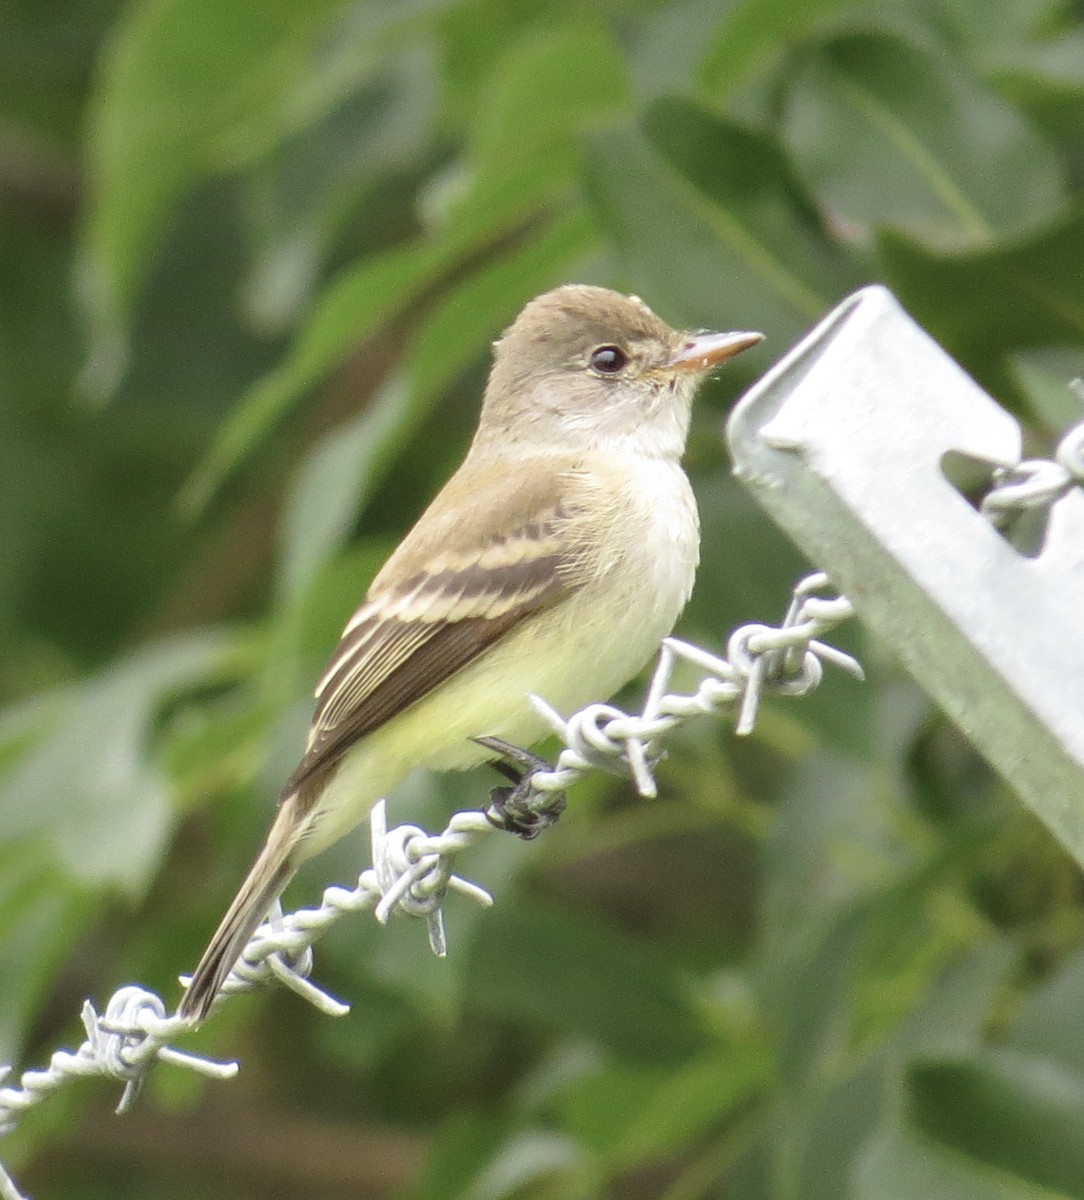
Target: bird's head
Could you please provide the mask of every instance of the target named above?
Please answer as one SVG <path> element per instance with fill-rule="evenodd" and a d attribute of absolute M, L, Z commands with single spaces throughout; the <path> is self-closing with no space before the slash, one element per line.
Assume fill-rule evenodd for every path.
<path fill-rule="evenodd" d="M 514 439 L 572 450 L 583 446 L 616 444 L 645 453 L 678 457 L 684 449 L 693 395 L 702 379 L 714 368 L 763 339 L 759 333 L 680 332 L 671 328 L 637 297 L 594 286 L 566 284 L 530 301 L 494 346 L 494 358 L 476 444 Z"/>

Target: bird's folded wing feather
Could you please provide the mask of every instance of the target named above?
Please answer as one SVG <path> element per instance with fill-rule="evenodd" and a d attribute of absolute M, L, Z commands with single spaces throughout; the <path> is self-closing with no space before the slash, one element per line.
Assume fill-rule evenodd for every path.
<path fill-rule="evenodd" d="M 378 576 L 362 605 L 350 621 L 316 689 L 317 703 L 304 756 L 282 792 L 285 797 L 298 791 L 329 769 L 359 739 L 429 693 L 528 616 L 559 601 L 582 584 L 585 569 L 582 548 L 568 530 L 575 506 L 568 498 L 556 499 L 552 486 L 519 489 L 513 507 L 502 503 L 498 519 L 486 513 L 483 528 L 456 520 L 455 495 L 442 495 Z"/>

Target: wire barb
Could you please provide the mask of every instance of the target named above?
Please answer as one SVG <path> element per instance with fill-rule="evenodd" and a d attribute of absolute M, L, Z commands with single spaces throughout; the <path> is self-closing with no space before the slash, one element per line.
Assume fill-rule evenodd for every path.
<path fill-rule="evenodd" d="M 657 795 L 654 768 L 662 756 L 662 741 L 670 732 L 700 717 L 735 709 L 737 733 L 750 733 L 764 692 L 803 696 L 820 682 L 823 661 L 863 678 L 857 660 L 818 639 L 854 613 L 845 597 L 820 595 L 829 585 L 828 576 L 818 572 L 799 583 L 781 626 L 746 625 L 731 635 L 725 658 L 674 638 L 664 639 L 640 715 L 630 715 L 609 704 L 592 704 L 565 719 L 537 696 L 529 700 L 566 745 L 553 768 L 527 774 L 516 812 L 528 819 L 551 820 L 557 796 L 594 769 L 631 778 L 642 797 Z M 456 892 L 486 908 L 494 903 L 489 892 L 451 872 L 456 855 L 499 829 L 498 806 L 456 813 L 443 832 L 434 836 L 411 824 L 388 829 L 384 801 L 379 802 L 370 815 L 373 866 L 361 873 L 354 888 L 327 887 L 318 906 L 283 915 L 278 905 L 253 936 L 219 993 L 213 1012 L 227 997 L 277 979 L 327 1015 L 342 1015 L 350 1009 L 309 981 L 313 944 L 341 917 L 371 909 L 382 924 L 396 912 L 426 920 L 431 950 L 442 958 L 448 951 L 442 908 L 448 892 Z M 13 1129 L 22 1114 L 74 1078 L 104 1076 L 124 1083 L 118 1113 L 130 1108 L 149 1069 L 160 1060 L 223 1080 L 236 1074 L 239 1065 L 180 1052 L 167 1043 L 194 1027 L 189 1019 L 167 1014 L 161 998 L 137 986 L 126 986 L 116 992 L 100 1016 L 88 1001 L 82 1010 L 86 1039 L 75 1052 L 56 1051 L 45 1071 L 26 1070 L 15 1087 L 0 1087 L 0 1135 Z M 682 695 L 668 692 L 674 672 L 682 661 L 705 673 L 694 693 Z M 13 1182 L 0 1164 L 0 1200 L 23 1200 Z M 10 1071 L 0 1066 L 0 1084 Z"/>
<path fill-rule="evenodd" d="M 982 500 L 981 510 L 998 529 L 1004 529 L 1023 513 L 1036 509 L 1049 509 L 1075 486 L 1084 488 L 1084 422 L 1080 422 L 1063 434 L 1052 460 L 1025 460 L 1014 466 L 999 468 L 994 475 L 994 485 Z M 1069 385 L 1074 394 L 1084 397 L 1084 381 L 1075 380 Z"/>
<path fill-rule="evenodd" d="M 0 1134 L 11 1132 L 22 1114 L 74 1079 L 103 1075 L 126 1084 L 117 1111 L 128 1110 L 148 1069 L 156 1061 L 166 1061 L 191 1068 L 212 1078 L 230 1078 L 239 1070 L 237 1063 L 224 1063 L 174 1050 L 167 1043 L 190 1028 L 189 1021 L 165 1016 L 165 1006 L 157 995 L 132 984 L 116 991 L 101 1016 L 88 1001 L 84 1003 L 81 1016 L 87 1037 L 75 1052 L 56 1051 L 45 1070 L 27 1070 L 19 1079 L 17 1087 L 0 1087 Z M 7 1076 L 7 1067 L 0 1071 L 0 1080 Z"/>

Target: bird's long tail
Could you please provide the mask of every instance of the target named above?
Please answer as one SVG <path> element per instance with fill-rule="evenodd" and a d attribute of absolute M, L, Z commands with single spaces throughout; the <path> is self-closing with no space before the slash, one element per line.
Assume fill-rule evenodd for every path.
<path fill-rule="evenodd" d="M 292 852 L 297 843 L 295 814 L 288 800 L 281 807 L 263 848 L 209 943 L 198 964 L 179 1008 L 179 1015 L 202 1021 L 207 1015 L 222 985 L 254 933 L 295 872 L 297 864 L 293 860 Z"/>

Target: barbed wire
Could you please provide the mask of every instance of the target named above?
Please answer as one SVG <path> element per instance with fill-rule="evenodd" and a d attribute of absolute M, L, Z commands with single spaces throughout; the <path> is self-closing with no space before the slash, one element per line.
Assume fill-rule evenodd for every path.
<path fill-rule="evenodd" d="M 529 700 L 565 745 L 552 769 L 533 770 L 516 789 L 497 788 L 487 809 L 458 812 L 440 834 L 432 835 L 411 824 L 387 829 L 385 803 L 376 804 L 370 818 L 373 865 L 361 873 L 353 890 L 334 885 L 324 890 L 319 907 L 283 914 L 278 904 L 250 941 L 219 993 L 212 1012 L 229 996 L 277 980 L 328 1015 L 344 1015 L 350 1008 L 309 981 L 313 944 L 344 915 L 371 910 L 382 924 L 396 911 L 426 919 L 431 949 L 441 957 L 448 952 L 442 907 L 449 891 L 487 907 L 494 902 L 488 891 L 452 873 L 454 856 L 502 828 L 530 837 L 553 821 L 563 808 L 565 790 L 594 770 L 630 777 L 644 798 L 658 794 L 654 774 L 667 734 L 701 716 L 736 711 L 735 732 L 742 736 L 752 731 L 764 692 L 794 696 L 805 695 L 820 683 L 825 662 L 862 678 L 859 662 L 819 639 L 854 613 L 847 597 L 818 595 L 831 585 L 820 571 L 800 581 L 781 626 L 745 624 L 730 637 L 725 658 L 674 638 L 664 639 L 641 713 L 633 716 L 609 704 L 592 704 L 564 719 L 538 696 Z M 176 1050 L 169 1043 L 192 1030 L 194 1022 L 168 1012 L 157 994 L 130 984 L 115 992 L 100 1015 L 88 1001 L 81 1014 L 87 1038 L 75 1052 L 56 1051 L 45 1069 L 24 1071 L 16 1086 L 0 1086 L 0 1135 L 11 1131 L 24 1113 L 76 1078 L 105 1077 L 124 1083 L 118 1114 L 130 1108 L 148 1071 L 157 1062 L 171 1063 L 219 1080 L 233 1077 L 239 1066 Z M 1025 512 L 1051 507 L 1074 487 L 1084 488 L 1084 421 L 1065 433 L 1052 460 L 1030 460 L 998 470 L 980 509 L 1000 529 Z M 667 692 L 676 668 L 685 661 L 705 672 L 695 691 L 688 695 Z M 1 1163 L 0 1200 L 25 1200 Z M 1084 381 L 1074 380 L 1070 388 L 1084 402 Z M 11 1072 L 2 1067 L 0 1085 Z"/>
<path fill-rule="evenodd" d="M 853 657 L 818 640 L 854 613 L 846 597 L 818 595 L 830 586 L 827 575 L 818 572 L 799 582 L 781 626 L 744 625 L 730 637 L 725 658 L 674 638 L 664 639 L 641 713 L 633 716 L 609 704 L 592 704 L 564 719 L 537 696 L 530 701 L 565 745 L 552 769 L 534 770 L 508 801 L 507 789 L 496 789 L 487 809 L 458 812 L 436 836 L 410 824 L 387 829 L 385 803 L 376 804 L 370 818 L 373 865 L 361 873 L 354 889 L 334 885 L 324 890 L 319 907 L 283 914 L 278 906 L 256 932 L 221 989 L 212 1012 L 230 996 L 277 979 L 328 1015 L 342 1015 L 350 1009 L 306 978 L 312 966 L 312 944 L 345 915 L 370 910 L 385 924 L 395 911 L 426 919 L 431 950 L 442 957 L 448 952 L 442 907 L 449 891 L 487 907 L 493 902 L 489 892 L 451 872 L 455 856 L 504 827 L 529 837 L 556 818 L 568 788 L 594 770 L 630 777 L 643 797 L 657 795 L 654 773 L 666 735 L 701 716 L 736 710 L 736 732 L 750 733 L 764 692 L 793 696 L 804 695 L 819 685 L 826 662 L 862 678 L 861 667 Z M 192 1020 L 168 1013 L 159 996 L 135 984 L 118 989 L 100 1015 L 88 1001 L 81 1012 L 86 1038 L 76 1051 L 56 1051 L 45 1069 L 24 1071 L 16 1086 L 0 1086 L 0 1135 L 11 1131 L 24 1113 L 76 1078 L 103 1077 L 124 1083 L 118 1114 L 130 1108 L 149 1069 L 163 1061 L 221 1080 L 235 1075 L 239 1065 L 181 1052 L 169 1044 L 195 1027 Z M 684 661 L 705 672 L 694 693 L 673 695 L 668 691 L 675 669 Z M 0 1200 L 24 1199 L 0 1163 Z M 0 1068 L 1 1084 L 11 1068 Z"/>

